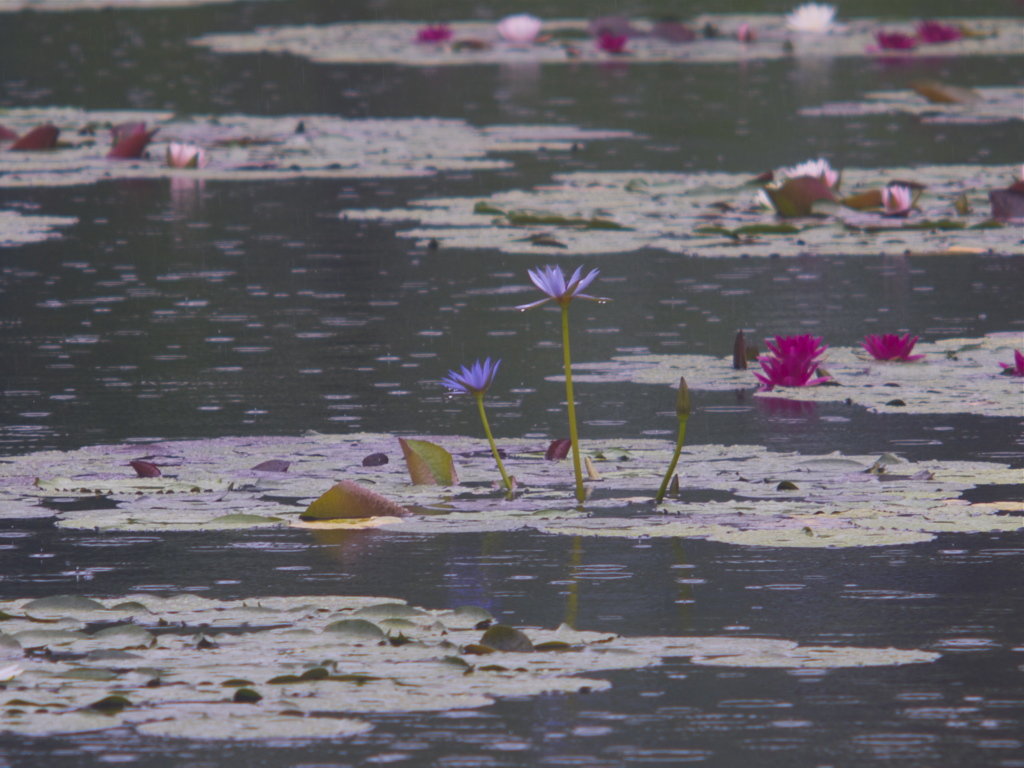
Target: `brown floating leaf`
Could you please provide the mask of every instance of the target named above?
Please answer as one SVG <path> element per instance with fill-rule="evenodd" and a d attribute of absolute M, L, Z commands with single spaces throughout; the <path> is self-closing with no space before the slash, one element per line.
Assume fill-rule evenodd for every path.
<path fill-rule="evenodd" d="M 446 486 L 457 485 L 459 481 L 451 454 L 442 447 L 427 441 L 417 440 L 398 439 L 413 483 L 419 485 L 439 485 Z"/>
<path fill-rule="evenodd" d="M 841 202 L 847 207 L 856 210 L 874 209 L 883 207 L 882 193 L 882 189 L 872 189 L 867 191 L 845 197 Z"/>
<path fill-rule="evenodd" d="M 487 647 L 498 651 L 513 652 L 531 652 L 535 649 L 529 638 L 522 632 L 506 625 L 499 625 L 491 626 L 481 637 L 480 644 Z"/>
<path fill-rule="evenodd" d="M 252 468 L 254 471 L 273 472 L 286 472 L 290 466 L 290 462 L 282 460 L 277 460 L 275 459 L 262 462 Z"/>
<path fill-rule="evenodd" d="M 151 462 L 143 460 L 134 460 L 129 462 L 130 466 L 134 469 L 138 477 L 151 478 L 160 477 L 162 473 L 158 466 Z"/>
<path fill-rule="evenodd" d="M 933 103 L 954 104 L 970 104 L 981 100 L 981 95 L 969 88 L 952 85 L 933 80 L 916 80 L 908 84 L 910 88 Z"/>
<path fill-rule="evenodd" d="M 14 142 L 8 149 L 15 151 L 23 151 L 46 150 L 54 148 L 56 144 L 59 133 L 59 129 L 55 126 L 51 124 L 44 124 L 34 128 L 22 137 Z"/>
<path fill-rule="evenodd" d="M 362 467 L 373 467 L 385 465 L 389 463 L 389 460 L 386 454 L 382 453 L 374 453 L 363 458 L 362 463 Z"/>
<path fill-rule="evenodd" d="M 1024 220 L 1024 183 L 1017 182 L 1008 188 L 999 190 L 993 190 L 988 193 L 992 208 L 992 218 L 1002 221 L 1019 221 Z"/>
<path fill-rule="evenodd" d="M 545 455 L 546 460 L 554 461 L 566 458 L 572 446 L 571 439 L 566 438 L 553 440 L 550 444 Z"/>
<path fill-rule="evenodd" d="M 313 502 L 300 516 L 300 520 L 352 519 L 384 516 L 397 517 L 405 516 L 410 514 L 407 509 L 352 481 L 342 480 Z"/>

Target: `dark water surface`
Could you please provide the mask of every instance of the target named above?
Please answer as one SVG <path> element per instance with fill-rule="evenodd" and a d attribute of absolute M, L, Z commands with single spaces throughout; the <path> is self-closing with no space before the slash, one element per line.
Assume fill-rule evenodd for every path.
<path fill-rule="evenodd" d="M 192 35 L 283 23 L 323 23 L 349 18 L 472 18 L 528 9 L 546 16 L 748 10 L 754 3 L 659 3 L 632 4 L 385 3 L 259 2 L 168 11 L 9 14 L 0 18 L 0 105 L 167 109 L 182 114 L 332 114 L 350 117 L 454 116 L 475 124 L 548 123 L 633 130 L 642 140 L 593 142 L 577 155 L 509 155 L 513 169 L 406 180 L 227 182 L 172 188 L 168 181 L 111 181 L 84 187 L 0 190 L 0 207 L 80 219 L 61 240 L 0 250 L 0 455 L 134 440 L 366 431 L 412 434 L 479 434 L 473 403 L 447 397 L 436 382 L 450 368 L 487 355 L 506 359 L 488 403 L 496 434 L 552 438 L 564 432 L 564 390 L 559 382 L 558 313 L 511 309 L 532 297 L 525 271 L 550 259 L 489 252 L 426 250 L 385 224 L 347 222 L 338 216 L 345 208 L 396 207 L 422 197 L 481 195 L 544 184 L 553 173 L 580 170 L 762 170 L 823 155 L 837 167 L 1021 161 L 1022 122 L 934 127 L 892 115 L 843 120 L 800 118 L 796 110 L 930 77 L 966 85 L 1019 85 L 1024 57 L 932 60 L 894 69 L 866 60 L 677 66 L 416 69 L 318 65 L 283 56 L 219 56 L 184 43 Z M 833 551 L 737 547 L 692 540 L 577 540 L 531 532 L 430 537 L 368 531 L 323 534 L 298 531 L 163 535 L 57 531 L 48 521 L 0 521 L 0 598 L 196 591 L 207 597 L 342 594 L 395 596 L 432 609 L 476 602 L 509 624 L 653 635 L 688 634 L 781 637 L 807 644 L 921 648 L 944 654 L 937 663 L 820 672 L 702 667 L 675 658 L 652 670 L 600 673 L 614 685 L 609 692 L 501 700 L 489 709 L 368 717 L 375 730 L 337 743 L 229 745 L 142 738 L 126 730 L 48 739 L 0 737 L 0 767 L 127 764 L 163 766 L 671 766 L 1024 766 L 1023 534 L 946 535 L 926 544 Z M 753 338 L 810 331 L 836 346 L 857 344 L 866 332 L 912 331 L 924 340 L 1024 329 L 1024 259 L 977 256 L 762 259 L 698 259 L 653 252 L 572 260 L 602 269 L 598 291 L 613 303 L 574 306 L 574 361 L 583 364 L 631 354 L 694 352 L 725 355 L 740 326 Z M 854 405 L 774 406 L 745 392 L 694 393 L 689 443 L 762 443 L 774 449 L 997 461 L 1024 467 L 1021 419 L 869 414 Z M 674 436 L 674 393 L 666 387 L 579 383 L 576 395 L 585 438 Z M 856 15 L 1013 15 L 1019 3 L 862 3 Z M 1020 486 L 998 488 L 998 498 L 1021 498 Z"/>

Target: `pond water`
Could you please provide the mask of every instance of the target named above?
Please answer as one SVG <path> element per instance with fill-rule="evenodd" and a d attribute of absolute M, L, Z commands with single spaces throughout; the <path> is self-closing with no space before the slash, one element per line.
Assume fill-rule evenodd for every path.
<path fill-rule="evenodd" d="M 487 402 L 495 435 L 551 440 L 566 433 L 557 311 L 513 309 L 537 297 L 525 271 L 549 263 L 600 268 L 594 291 L 612 302 L 573 305 L 573 360 L 579 364 L 641 354 L 729 354 L 737 328 L 758 341 L 776 334 L 813 333 L 834 346 L 857 346 L 865 333 L 912 332 L 925 341 L 1015 331 L 1024 347 L 1022 253 L 698 259 L 657 250 L 575 257 L 436 247 L 398 235 L 412 223 L 345 220 L 344 210 L 395 208 L 430 197 L 475 197 L 550 184 L 554 174 L 584 171 L 762 171 L 825 155 L 835 167 L 1019 164 L 1024 122 L 929 124 L 909 115 L 808 119 L 797 111 L 931 78 L 972 87 L 1020 85 L 1022 56 L 931 58 L 885 64 L 869 57 L 704 64 L 435 67 L 318 64 L 287 55 L 221 55 L 186 42 L 197 35 L 276 25 L 361 20 L 494 18 L 507 10 L 499 3 L 321 2 L 303 0 L 140 10 L 7 13 L 0 24 L 0 106 L 164 110 L 181 115 L 335 115 L 351 118 L 448 117 L 475 125 L 550 124 L 632 132 L 634 137 L 583 141 L 577 151 L 497 152 L 505 168 L 445 172 L 418 178 L 300 178 L 253 181 L 113 179 L 77 186 L 0 187 L 0 209 L 78 219 L 56 239 L 0 249 L 0 456 L 129 441 L 367 431 L 407 435 L 478 435 L 480 425 L 470 398 L 451 398 L 437 382 L 449 369 L 489 355 L 505 361 Z M 0 598 L 189 592 L 224 600 L 273 595 L 375 595 L 438 610 L 473 602 L 513 627 L 573 627 L 629 635 L 725 635 L 783 638 L 801 643 L 925 649 L 943 654 L 934 664 L 825 670 L 712 667 L 674 658 L 648 669 L 602 672 L 610 691 L 503 698 L 486 708 L 366 716 L 375 729 L 345 740 L 227 744 L 140 736 L 128 728 L 58 737 L 0 736 L 0 767 L 125 764 L 314 766 L 397 765 L 476 766 L 1024 766 L 1024 697 L 1021 693 L 1024 532 L 946 535 L 918 545 L 831 550 L 732 546 L 692 539 L 574 538 L 528 530 L 475 534 L 278 530 L 160 534 L 78 532 L 0 515 Z M 747 391 L 694 391 L 688 443 L 756 444 L 799 453 L 898 454 L 912 460 L 997 461 L 1024 468 L 1023 418 L 874 414 L 844 403 L 780 405 Z M 666 386 L 579 382 L 575 394 L 584 438 L 614 442 L 676 435 L 675 393 Z M 856 14 L 1020 16 L 1019 3 L 858 3 Z M 665 4 L 654 1 L 598 10 L 651 16 L 751 10 L 752 2 Z M 524 4 L 547 18 L 594 15 L 598 4 Z M 1022 500 L 1019 485 L 974 492 L 973 501 Z M 790 4 L 770 3 L 756 9 L 783 13 Z"/>

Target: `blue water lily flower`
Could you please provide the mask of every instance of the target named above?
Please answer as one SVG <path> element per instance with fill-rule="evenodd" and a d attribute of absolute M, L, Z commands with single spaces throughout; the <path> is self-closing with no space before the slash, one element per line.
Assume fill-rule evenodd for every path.
<path fill-rule="evenodd" d="M 461 365 L 461 371 L 450 370 L 447 376 L 440 381 L 443 385 L 453 390 L 472 395 L 476 400 L 483 427 L 505 487 L 510 500 L 515 487 L 514 479 L 507 474 L 488 422 L 482 398 L 492 384 L 495 375 L 501 363 L 500 359 L 492 363 L 491 358 L 482 361 L 478 359 L 470 368 Z"/>
<path fill-rule="evenodd" d="M 490 357 L 483 361 L 478 359 L 469 369 L 461 365 L 461 372 L 450 370 L 448 376 L 442 379 L 441 383 L 450 389 L 468 394 L 481 395 L 487 392 L 501 363 L 500 359 L 492 363 Z"/>
<path fill-rule="evenodd" d="M 582 267 L 576 269 L 567 282 L 564 277 L 561 268 L 553 265 L 534 270 L 527 270 L 533 284 L 549 297 L 524 305 L 517 305 L 517 309 L 524 310 L 540 306 L 551 300 L 555 301 L 562 307 L 568 306 L 572 299 L 578 298 L 601 302 L 609 300 L 580 293 L 584 289 L 599 275 L 599 270 L 593 269 L 585 277 L 581 277 Z"/>

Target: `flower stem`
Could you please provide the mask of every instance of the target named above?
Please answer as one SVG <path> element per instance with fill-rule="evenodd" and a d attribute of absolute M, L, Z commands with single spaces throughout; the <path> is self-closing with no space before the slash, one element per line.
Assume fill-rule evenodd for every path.
<path fill-rule="evenodd" d="M 685 437 L 687 418 L 680 418 L 680 427 L 675 451 L 667 472 L 662 482 L 656 497 L 655 501 L 660 504 L 662 502 L 680 456 Z"/>
<path fill-rule="evenodd" d="M 577 501 L 582 503 L 585 499 L 585 494 L 582 477 L 580 452 L 575 412 L 575 406 L 572 382 L 568 318 L 568 303 L 561 305 L 563 349 L 570 436 L 572 447 L 575 478 L 575 490 Z"/>
<path fill-rule="evenodd" d="M 487 419 L 483 403 L 483 392 L 473 392 L 474 396 L 477 402 L 485 433 L 503 480 L 506 490 L 511 494 L 513 490 L 513 485 L 506 471 L 502 462 Z"/>

